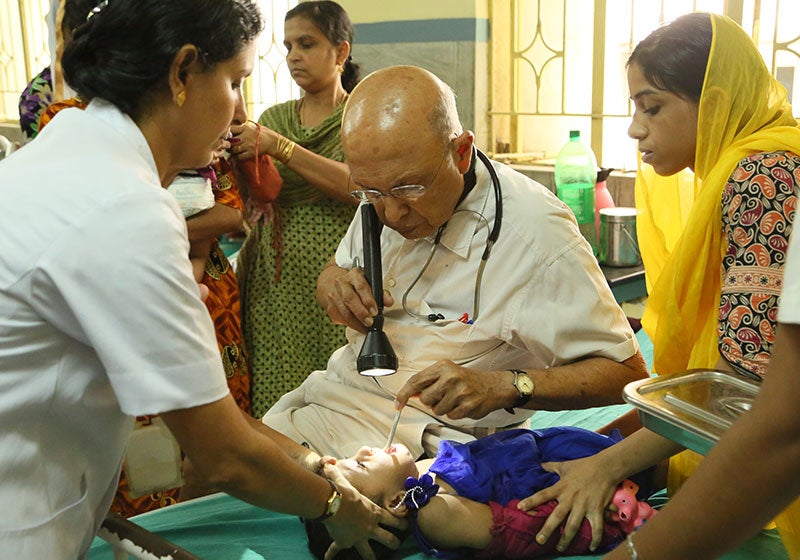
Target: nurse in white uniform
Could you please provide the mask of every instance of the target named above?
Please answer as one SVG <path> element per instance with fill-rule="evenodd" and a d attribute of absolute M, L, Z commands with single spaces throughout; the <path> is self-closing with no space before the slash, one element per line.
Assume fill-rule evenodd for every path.
<path fill-rule="evenodd" d="M 5 558 L 83 559 L 116 489 L 125 445 L 136 415 L 160 413 L 198 472 L 224 490 L 262 507 L 310 518 L 322 518 L 340 546 L 356 545 L 369 558 L 368 538 L 394 547 L 400 543 L 377 523 L 398 526 L 395 518 L 362 497 L 311 453 L 276 433 L 254 430 L 229 396 L 210 318 L 191 274 L 185 221 L 173 197 L 164 189 L 182 169 L 206 166 L 232 126 L 247 120 L 241 86 L 252 70 L 262 19 L 253 0 L 112 0 L 101 4 L 78 30 L 63 57 L 64 77 L 90 106 L 61 111 L 35 141 L 0 163 L 0 195 L 4 208 L 0 231 L 0 516 L 0 549 Z M 314 470 L 331 475 L 330 482 Z"/>

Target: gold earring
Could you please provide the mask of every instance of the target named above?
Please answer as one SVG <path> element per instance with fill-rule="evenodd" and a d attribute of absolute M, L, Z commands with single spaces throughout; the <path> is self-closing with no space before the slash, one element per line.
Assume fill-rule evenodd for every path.
<path fill-rule="evenodd" d="M 342 74 L 344 70 L 343 66 L 339 64 L 336 64 L 336 69 L 337 73 Z"/>
<path fill-rule="evenodd" d="M 176 96 L 176 100 L 175 101 L 177 106 L 180 108 L 184 105 L 186 99 L 186 95 L 185 90 L 181 90 Z"/>

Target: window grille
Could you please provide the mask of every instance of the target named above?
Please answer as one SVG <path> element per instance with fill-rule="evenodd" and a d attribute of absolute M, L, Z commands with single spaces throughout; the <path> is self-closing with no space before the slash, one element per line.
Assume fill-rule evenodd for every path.
<path fill-rule="evenodd" d="M 695 11 L 723 13 L 740 23 L 756 42 L 768 66 L 789 91 L 796 112 L 800 112 L 800 84 L 796 84 L 800 62 L 800 37 L 796 23 L 800 18 L 800 3 L 789 0 L 559 0 L 491 0 L 491 69 L 492 83 L 489 120 L 497 158 L 521 162 L 539 161 L 552 162 L 561 146 L 567 141 L 569 129 L 580 129 L 585 140 L 589 142 L 602 165 L 619 169 L 636 169 L 635 143 L 626 135 L 633 107 L 628 97 L 625 63 L 634 46 L 658 26 L 683 14 Z"/>

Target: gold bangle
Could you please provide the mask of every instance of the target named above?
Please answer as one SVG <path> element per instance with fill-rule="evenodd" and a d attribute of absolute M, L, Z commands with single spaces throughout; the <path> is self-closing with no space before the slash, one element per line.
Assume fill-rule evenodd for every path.
<path fill-rule="evenodd" d="M 296 143 L 279 134 L 277 141 L 277 149 L 275 157 L 282 163 L 287 164 L 291 160 Z"/>
<path fill-rule="evenodd" d="M 276 152 L 274 157 L 280 161 L 283 161 L 282 156 L 284 148 L 284 143 L 287 139 L 284 137 L 279 135 L 276 140 Z"/>
<path fill-rule="evenodd" d="M 288 142 L 285 154 L 283 160 L 283 164 L 288 164 L 291 159 L 293 155 L 294 147 L 295 149 L 296 143 L 293 141 L 288 141 Z"/>

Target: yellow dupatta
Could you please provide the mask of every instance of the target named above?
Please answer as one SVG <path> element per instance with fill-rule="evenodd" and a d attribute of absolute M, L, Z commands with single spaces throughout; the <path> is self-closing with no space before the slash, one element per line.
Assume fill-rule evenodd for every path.
<path fill-rule="evenodd" d="M 770 74 L 752 41 L 736 23 L 724 16 L 711 15 L 712 43 L 700 102 L 694 178 L 686 173 L 658 178 L 649 166 L 641 165 L 637 175 L 636 204 L 639 211 L 637 232 L 650 290 L 642 324 L 654 344 L 654 372 L 664 374 L 695 368 L 713 368 L 719 360 L 717 325 L 721 286 L 721 260 L 727 245 L 722 236 L 721 197 L 728 179 L 740 160 L 752 154 L 786 150 L 800 155 L 800 132 L 783 88 Z M 800 503 L 798 499 L 775 519 L 785 546 L 793 558 L 800 552 Z M 701 460 L 698 455 L 688 451 L 672 458 L 667 484 L 671 494 L 694 470 Z"/>
<path fill-rule="evenodd" d="M 726 245 L 722 235 L 721 197 L 728 179 L 740 160 L 755 153 L 786 150 L 800 155 L 800 132 L 789 105 L 784 87 L 773 78 L 753 42 L 737 24 L 727 17 L 711 14 L 712 41 L 699 108 L 695 168 L 694 201 L 682 232 L 669 254 L 671 239 L 662 230 L 648 229 L 654 218 L 680 216 L 680 207 L 668 212 L 658 206 L 676 206 L 676 201 L 690 199 L 693 195 L 685 177 L 647 178 L 646 182 L 637 180 L 637 203 L 645 213 L 644 230 L 638 232 L 649 281 L 653 285 L 641 323 L 654 344 L 654 371 L 659 374 L 672 373 L 694 368 L 713 368 L 719 360 L 717 327 L 721 285 L 721 264 Z"/>
<path fill-rule="evenodd" d="M 637 210 L 636 224 L 641 256 L 644 264 L 647 293 L 652 295 L 654 284 L 669 259 L 677 244 L 694 202 L 701 183 L 689 168 L 669 177 L 658 176 L 651 165 L 641 163 L 641 154 L 639 154 L 637 175 L 635 181 L 635 202 Z"/>

